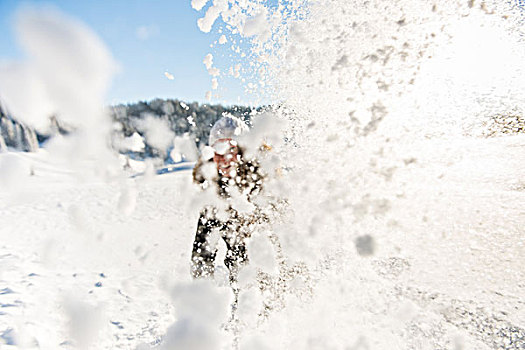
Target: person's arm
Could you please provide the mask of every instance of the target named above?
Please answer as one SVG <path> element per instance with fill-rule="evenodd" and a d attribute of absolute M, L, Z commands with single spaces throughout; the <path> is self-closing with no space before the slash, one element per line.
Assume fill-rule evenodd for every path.
<path fill-rule="evenodd" d="M 205 180 L 205 179 L 202 173 L 202 167 L 203 163 L 202 159 L 199 158 L 199 159 L 193 169 L 192 173 L 193 181 L 198 184 L 202 184 Z"/>

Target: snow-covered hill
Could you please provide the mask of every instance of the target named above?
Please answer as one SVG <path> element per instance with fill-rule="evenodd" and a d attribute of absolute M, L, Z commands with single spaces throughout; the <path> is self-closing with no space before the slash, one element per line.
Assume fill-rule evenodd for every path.
<path fill-rule="evenodd" d="M 373 256 L 360 255 L 356 247 L 326 244 L 320 256 L 317 245 L 303 251 L 305 257 L 293 257 L 284 249 L 288 266 L 304 261 L 291 280 L 271 269 L 267 271 L 275 284 L 264 293 L 251 286 L 257 281 L 249 279 L 241 291 L 240 318 L 243 324 L 239 339 L 243 349 L 333 348 L 378 349 L 491 349 L 495 348 L 518 349 L 524 345 L 523 297 L 525 290 L 522 262 L 525 252 L 523 233 L 524 180 L 513 176 L 517 169 L 523 173 L 525 138 L 515 136 L 492 139 L 466 138 L 456 147 L 447 146 L 447 140 L 429 140 L 398 149 L 402 153 L 409 152 L 416 160 L 393 176 L 391 186 L 400 189 L 399 198 L 389 217 L 389 232 L 373 232 L 376 248 Z M 0 191 L 0 341 L 4 349 L 68 349 L 78 344 L 95 349 L 148 349 L 158 343 L 162 349 L 205 348 L 208 340 L 229 343 L 233 334 L 220 329 L 228 319 L 229 287 L 221 287 L 220 279 L 210 285 L 191 283 L 189 271 L 191 246 L 199 210 L 189 170 L 148 177 L 123 178 L 115 182 L 79 181 L 70 170 L 52 162 L 42 152 L 35 154 L 12 153 L 0 155 L 0 162 L 10 162 L 17 173 L 11 184 Z M 198 313 L 215 304 L 215 319 L 202 320 Z M 263 320 L 256 315 L 272 299 L 275 307 Z M 288 238 L 283 230 L 277 230 L 283 242 Z M 428 157 L 427 149 L 440 150 Z"/>

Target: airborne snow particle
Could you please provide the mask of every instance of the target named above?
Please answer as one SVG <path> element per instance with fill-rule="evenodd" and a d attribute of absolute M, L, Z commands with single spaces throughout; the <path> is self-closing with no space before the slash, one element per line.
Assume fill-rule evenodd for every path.
<path fill-rule="evenodd" d="M 159 149 L 164 149 L 170 147 L 175 135 L 171 129 L 168 120 L 155 117 L 155 115 L 151 114 L 143 114 L 142 119 L 136 122 L 136 127 L 143 133 L 146 143 L 149 145 Z"/>
<path fill-rule="evenodd" d="M 68 298 L 63 301 L 63 308 L 68 318 L 69 334 L 73 339 L 79 348 L 88 348 L 95 341 L 103 323 L 102 313 L 100 307 L 94 306 L 76 299 Z"/>
<path fill-rule="evenodd" d="M 174 76 L 170 73 L 166 71 L 165 70 L 164 75 L 165 75 L 167 79 L 172 80 L 174 80 Z"/>
<path fill-rule="evenodd" d="M 248 19 L 244 25 L 242 33 L 244 37 L 249 37 L 257 35 L 261 36 L 262 38 L 266 38 L 270 33 L 269 29 L 269 25 L 266 20 L 268 14 L 266 9 L 264 8 L 261 12 L 254 16 Z"/>
<path fill-rule="evenodd" d="M 129 151 L 140 152 L 144 150 L 145 146 L 144 140 L 140 134 L 136 132 L 134 132 L 131 136 L 123 138 L 124 139 L 120 140 L 118 145 L 120 150 L 127 151 Z"/>
<path fill-rule="evenodd" d="M 276 259 L 271 241 L 270 240 L 267 235 L 261 234 L 256 234 L 250 239 L 248 246 L 248 250 L 251 263 L 257 268 L 265 272 L 269 272 L 276 271 L 277 267 L 276 263 Z"/>
<path fill-rule="evenodd" d="M 17 15 L 15 28 L 20 45 L 28 54 L 28 60 L 22 64 L 2 64 L 0 68 L 0 82 L 2 93 L 2 101 L 8 105 L 11 112 L 21 121 L 44 131 L 48 129 L 49 115 L 60 115 L 61 121 L 80 126 L 93 125 L 100 118 L 104 118 L 103 114 L 99 113 L 100 98 L 104 96 L 105 91 L 118 67 L 109 50 L 99 37 L 83 23 L 56 10 L 38 6 L 25 7 Z M 79 153 L 75 153 L 75 157 L 79 158 Z"/>
<path fill-rule="evenodd" d="M 198 151 L 195 145 L 194 140 L 187 135 L 181 136 L 176 136 L 173 142 L 173 148 L 170 155 L 174 161 L 179 161 L 183 159 L 183 157 L 187 161 L 196 161 L 198 157 Z"/>
<path fill-rule="evenodd" d="M 227 11 L 229 6 L 227 2 L 223 1 L 217 2 L 219 1 L 214 1 L 214 5 L 208 8 L 204 17 L 199 19 L 197 22 L 197 24 L 200 30 L 206 33 L 210 32 L 213 25 L 216 20 L 222 12 Z"/>
<path fill-rule="evenodd" d="M 191 2 L 191 6 L 197 11 L 199 11 L 207 4 L 208 0 L 192 0 Z"/>
<path fill-rule="evenodd" d="M 219 44 L 221 44 L 221 45 L 226 43 L 227 41 L 226 37 L 227 36 L 223 35 L 219 38 Z"/>
<path fill-rule="evenodd" d="M 220 70 L 217 68 L 213 67 L 208 69 L 208 73 L 212 76 L 216 77 L 217 76 L 220 74 Z"/>
<path fill-rule="evenodd" d="M 195 281 L 185 284 L 180 283 L 175 286 L 172 292 L 173 303 L 177 311 L 177 320 L 173 325 L 169 327 L 160 348 L 164 350 L 171 349 L 219 349 L 225 347 L 225 339 L 220 330 L 220 326 L 223 321 L 222 317 L 228 313 L 230 302 L 229 288 L 218 288 L 210 281 Z"/>
<path fill-rule="evenodd" d="M 359 255 L 364 256 L 369 256 L 374 254 L 376 249 L 375 245 L 375 241 L 373 237 L 369 235 L 364 235 L 360 236 L 355 239 L 355 243 L 356 249 Z"/>
<path fill-rule="evenodd" d="M 213 55 L 211 54 L 207 54 L 204 59 L 203 62 L 208 70 L 212 68 L 213 62 Z"/>

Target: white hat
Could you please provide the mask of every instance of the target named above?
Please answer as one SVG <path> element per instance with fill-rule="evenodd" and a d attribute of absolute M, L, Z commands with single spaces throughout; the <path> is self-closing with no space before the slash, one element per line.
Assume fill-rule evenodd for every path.
<path fill-rule="evenodd" d="M 213 126 L 210 132 L 209 139 L 209 145 L 212 146 L 217 140 L 222 139 L 231 139 L 235 140 L 239 136 L 243 134 L 249 130 L 249 129 L 245 122 L 238 118 L 234 116 L 230 115 L 225 115 L 217 121 Z"/>

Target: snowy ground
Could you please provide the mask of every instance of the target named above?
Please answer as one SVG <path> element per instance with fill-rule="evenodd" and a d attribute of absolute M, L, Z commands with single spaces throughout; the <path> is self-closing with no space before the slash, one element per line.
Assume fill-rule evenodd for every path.
<path fill-rule="evenodd" d="M 283 293 L 284 309 L 270 312 L 269 318 L 258 325 L 247 323 L 241 334 L 241 349 L 523 349 L 525 345 L 525 272 L 525 234 L 525 139 L 522 135 L 492 139 L 466 138 L 452 145 L 449 141 L 436 139 L 399 147 L 400 154 L 411 154 L 414 160 L 393 175 L 392 186 L 400 188 L 399 197 L 390 212 L 389 232 L 373 234 L 379 248 L 372 257 L 360 257 L 352 245 L 325 252 L 324 259 L 309 263 L 307 272 L 299 273 L 312 293 L 297 293 L 303 287 L 293 283 L 275 293 Z M 142 176 L 114 183 L 88 181 L 80 182 L 66 169 L 50 162 L 44 154 L 1 154 L 1 161 L 16 162 L 25 187 L 3 187 L 0 199 L 0 348 L 72 349 L 74 343 L 95 349 L 131 349 L 144 344 L 155 347 L 178 316 L 169 292 L 173 286 L 190 282 L 188 263 L 198 212 L 192 204 L 191 172 L 187 170 L 146 178 Z M 136 196 L 136 206 L 132 212 L 122 207 L 133 203 L 120 197 L 131 190 Z M 261 308 L 252 304 L 254 314 Z"/>
<path fill-rule="evenodd" d="M 0 349 L 256 349 L 339 349 L 352 350 L 429 349 L 525 349 L 525 135 L 490 138 L 463 135 L 484 117 L 523 115 L 524 57 L 522 11 L 496 1 L 443 1 L 437 4 L 411 0 L 327 1 L 282 1 L 291 5 L 265 8 L 263 1 L 228 2 L 192 0 L 196 11 L 211 3 L 197 25 L 207 33 L 220 16 L 224 22 L 222 29 L 235 52 L 248 56 L 261 88 L 271 85 L 279 106 L 275 113 L 291 125 L 279 126 L 271 121 L 248 137 L 252 147 L 258 148 L 266 136 L 277 145 L 266 161 L 270 167 L 283 163 L 282 177 L 276 187 L 288 200 L 290 212 L 266 231 L 253 232 L 249 245 L 250 265 L 241 272 L 237 322 L 229 322 L 231 290 L 224 282 L 224 268 L 217 267 L 215 282 L 201 283 L 190 280 L 189 259 L 201 201 L 187 168 L 155 172 L 145 165 L 138 176 L 116 172 L 112 151 L 106 148 L 110 126 L 100 108 L 116 65 L 110 52 L 92 30 L 65 15 L 33 8 L 21 13 L 16 30 L 28 55 L 26 61 L 2 67 L 2 95 L 16 116 L 31 125 L 45 127 L 48 115 L 56 114 L 80 129 L 70 137 L 56 137 L 47 144 L 49 153 L 0 153 Z M 173 140 L 152 122 L 149 142 L 166 141 L 158 148 L 168 148 Z M 250 51 L 241 53 L 234 33 L 252 41 Z M 213 78 L 220 68 L 211 65 L 211 53 L 204 62 Z"/>
<path fill-rule="evenodd" d="M 167 292 L 160 286 L 174 278 L 182 280 L 188 279 L 188 264 L 194 226 L 198 213 L 186 213 L 185 199 L 181 194 L 182 185 L 190 181 L 189 172 L 166 174 L 146 183 L 142 179 L 130 180 L 137 184 L 137 205 L 133 215 L 125 216 L 117 209 L 121 190 L 119 185 L 104 183 L 79 183 L 71 176 L 58 169 L 40 163 L 39 158 L 24 154 L 15 155 L 34 164 L 35 175 L 29 178 L 23 195 L 4 192 L 2 196 L 2 220 L 0 256 L 2 288 L 1 338 L 8 344 L 17 343 L 16 335 L 22 336 L 22 341 L 31 342 L 34 338 L 43 349 L 55 349 L 61 344 L 68 349 L 68 334 L 65 322 L 78 307 L 80 314 L 97 317 L 97 310 L 86 305 L 98 306 L 105 321 L 92 320 L 96 325 L 103 324 L 107 326 L 95 348 L 127 348 L 141 341 L 152 342 L 159 337 L 173 318 Z M 79 328 L 85 328 L 89 338 L 90 320 L 78 315 Z"/>

